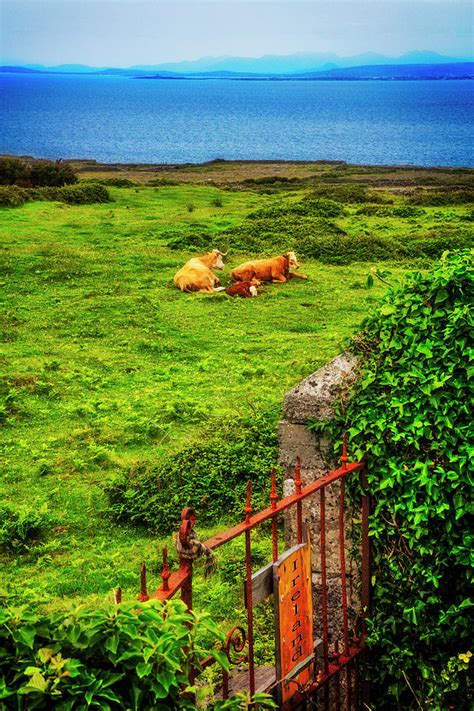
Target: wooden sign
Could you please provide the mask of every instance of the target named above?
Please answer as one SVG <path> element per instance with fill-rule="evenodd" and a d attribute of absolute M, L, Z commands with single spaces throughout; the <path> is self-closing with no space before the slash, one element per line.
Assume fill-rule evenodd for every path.
<path fill-rule="evenodd" d="M 311 576 L 310 546 L 309 542 L 295 546 L 282 555 L 273 565 L 273 587 L 275 595 L 276 645 L 276 678 L 283 680 L 279 690 L 280 705 L 290 699 L 298 690 L 298 685 L 304 685 L 310 680 L 312 673 L 312 663 L 314 659 L 313 624 Z"/>

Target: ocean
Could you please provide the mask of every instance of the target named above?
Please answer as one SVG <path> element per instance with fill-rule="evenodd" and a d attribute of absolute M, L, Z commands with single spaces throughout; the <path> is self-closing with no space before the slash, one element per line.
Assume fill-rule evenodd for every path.
<path fill-rule="evenodd" d="M 14 75 L 0 73 L 0 153 L 49 158 L 91 158 L 101 162 L 172 163 L 204 162 L 212 159 L 281 160 L 343 160 L 351 163 L 474 167 L 473 127 L 474 119 L 474 83 L 468 80 L 414 81 L 307 81 L 151 80 L 116 77 L 52 75 Z"/>

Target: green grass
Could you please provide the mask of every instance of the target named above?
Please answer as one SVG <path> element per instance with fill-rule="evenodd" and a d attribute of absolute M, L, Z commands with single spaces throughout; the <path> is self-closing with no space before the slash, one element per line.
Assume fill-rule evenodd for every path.
<path fill-rule="evenodd" d="M 115 203 L 81 206 L 34 202 L 17 209 L 3 210 L 0 225 L 1 261 L 0 283 L 6 296 L 0 333 L 1 386 L 6 402 L 2 440 L 0 496 L 11 505 L 23 505 L 35 509 L 45 504 L 56 523 L 45 541 L 20 556 L 3 555 L 0 591 L 16 603 L 29 600 L 55 607 L 66 597 L 101 605 L 115 585 L 121 585 L 127 597 L 136 594 L 140 561 L 156 562 L 161 543 L 143 531 L 115 525 L 105 515 L 107 503 L 102 490 L 107 481 L 141 462 L 150 463 L 199 439 L 226 420 L 264 410 L 277 422 L 284 393 L 337 354 L 385 289 L 378 281 L 371 291 L 364 288 L 369 271 L 381 265 L 368 261 L 338 267 L 304 259 L 301 271 L 310 279 L 265 287 L 258 299 L 232 300 L 222 294 L 182 294 L 171 284 L 174 273 L 190 257 L 190 250 L 173 251 L 167 245 L 171 238 L 201 231 L 215 238 L 215 247 L 225 246 L 219 233 L 244 223 L 248 212 L 296 199 L 295 193 L 272 195 L 187 184 L 157 188 L 110 188 Z M 423 215 L 407 219 L 356 214 L 361 205 L 346 205 L 347 213 L 335 222 L 350 235 L 377 233 L 400 239 L 451 224 L 467 226 L 473 223 L 461 222 L 466 207 L 425 208 Z M 249 256 L 230 252 L 222 281 L 228 283 L 231 268 Z M 398 279 L 410 265 L 385 264 Z"/>

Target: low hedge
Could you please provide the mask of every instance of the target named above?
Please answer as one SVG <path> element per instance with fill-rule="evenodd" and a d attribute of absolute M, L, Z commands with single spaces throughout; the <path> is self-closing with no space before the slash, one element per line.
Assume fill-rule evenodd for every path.
<path fill-rule="evenodd" d="M 85 183 L 78 185 L 66 185 L 62 187 L 49 187 L 23 188 L 12 185 L 4 186 L 0 186 L 0 207 L 19 207 L 30 201 L 54 201 L 63 202 L 67 204 L 83 204 L 104 203 L 112 201 L 110 194 L 105 186 L 97 183 Z"/>

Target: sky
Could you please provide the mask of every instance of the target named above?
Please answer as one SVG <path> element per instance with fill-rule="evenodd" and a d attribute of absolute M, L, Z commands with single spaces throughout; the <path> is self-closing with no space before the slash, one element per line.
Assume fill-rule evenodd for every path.
<path fill-rule="evenodd" d="M 463 58 L 472 56 L 473 4 L 463 0 L 134 0 L 0 0 L 0 55 L 2 64 L 46 64 L 79 63 L 96 66 L 122 67 L 195 59 L 205 56 L 234 56 L 257 57 L 267 54 L 321 53 L 328 52 L 349 56 L 370 51 L 392 56 L 415 50 L 432 50 L 448 56 Z"/>

